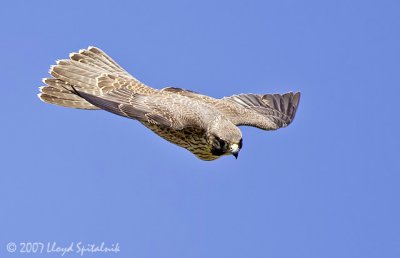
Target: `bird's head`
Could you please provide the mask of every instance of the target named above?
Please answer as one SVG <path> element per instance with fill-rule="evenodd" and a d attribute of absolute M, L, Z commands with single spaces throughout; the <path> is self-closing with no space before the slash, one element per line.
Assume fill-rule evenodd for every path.
<path fill-rule="evenodd" d="M 211 125 L 209 129 L 208 137 L 208 141 L 211 146 L 211 153 L 216 156 L 228 155 L 232 155 L 237 159 L 239 152 L 242 147 L 242 135 L 240 129 L 230 121 L 225 119 L 221 119 Z"/>

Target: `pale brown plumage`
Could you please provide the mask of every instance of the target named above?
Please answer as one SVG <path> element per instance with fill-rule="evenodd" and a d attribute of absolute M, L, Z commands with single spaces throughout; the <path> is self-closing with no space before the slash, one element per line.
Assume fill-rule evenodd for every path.
<path fill-rule="evenodd" d="M 137 120 L 163 138 L 171 142 L 187 149 L 203 160 L 214 160 L 223 155 L 230 154 L 237 156 L 242 144 L 242 134 L 237 126 L 244 125 L 254 126 L 266 130 L 274 130 L 289 125 L 294 119 L 300 97 L 300 92 L 282 94 L 243 94 L 217 99 L 190 91 L 171 87 L 158 90 L 145 85 L 133 77 L 101 50 L 95 47 L 90 47 L 77 53 L 70 53 L 70 59 L 59 60 L 56 65 L 51 67 L 50 73 L 54 78 L 46 78 L 42 81 L 47 85 L 39 88 L 41 92 L 38 96 L 42 101 L 60 106 L 90 110 L 103 109 L 118 115 Z"/>

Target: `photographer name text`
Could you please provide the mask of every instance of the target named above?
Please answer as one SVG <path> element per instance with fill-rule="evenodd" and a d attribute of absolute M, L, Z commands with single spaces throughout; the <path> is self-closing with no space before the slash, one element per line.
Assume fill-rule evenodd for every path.
<path fill-rule="evenodd" d="M 32 253 L 39 254 L 50 253 L 57 254 L 61 256 L 64 256 L 68 254 L 77 254 L 82 256 L 88 253 L 107 253 L 114 254 L 120 252 L 120 247 L 119 243 L 106 244 L 105 241 L 97 244 L 91 243 L 86 244 L 82 242 L 71 242 L 67 244 L 60 244 L 56 242 L 21 242 L 17 243 L 13 242 L 9 242 L 6 247 L 6 250 L 10 253 Z"/>

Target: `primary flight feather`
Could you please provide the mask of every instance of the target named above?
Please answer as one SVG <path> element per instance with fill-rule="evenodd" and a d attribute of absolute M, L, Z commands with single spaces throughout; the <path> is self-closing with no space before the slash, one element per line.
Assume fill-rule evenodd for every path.
<path fill-rule="evenodd" d="M 170 87 L 159 90 L 150 87 L 142 83 L 128 73 L 103 51 L 95 47 L 90 47 L 75 53 L 71 53 L 69 59 L 60 60 L 49 70 L 52 77 L 43 79 L 46 86 L 40 87 L 39 98 L 45 102 L 66 107 L 91 110 L 102 109 L 118 115 L 137 120 L 145 126 L 163 138 L 190 151 L 202 160 L 214 160 L 224 155 L 231 154 L 237 158 L 239 152 L 242 147 L 242 135 L 240 130 L 237 126 L 244 125 L 257 127 L 264 130 L 274 130 L 289 125 L 294 119 L 300 98 L 300 92 L 282 94 L 241 94 L 218 99 L 183 89 Z"/>

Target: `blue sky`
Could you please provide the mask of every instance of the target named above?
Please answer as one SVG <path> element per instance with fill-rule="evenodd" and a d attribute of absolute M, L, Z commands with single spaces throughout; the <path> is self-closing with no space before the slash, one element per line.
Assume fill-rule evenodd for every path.
<path fill-rule="evenodd" d="M 310 0 L 250 1 L 12 1 L 4 2 L 0 11 L 1 51 L 0 65 L 2 84 L 0 142 L 0 200 L 3 206 L 0 218 L 0 257 L 58 257 L 53 252 L 34 255 L 6 252 L 8 242 L 55 242 L 62 247 L 73 242 L 119 244 L 121 251 L 114 257 L 161 258 L 247 257 L 310 258 L 400 257 L 400 210 L 399 121 L 397 113 L 400 90 L 400 21 L 398 1 L 314 1 Z M 225 157 L 213 162 L 200 161 L 187 151 L 166 142 L 136 122 L 104 112 L 74 110 L 44 104 L 36 98 L 37 88 L 54 61 L 89 45 L 99 46 L 137 78 L 156 88 L 171 86 L 185 88 L 216 97 L 221 97 L 239 93 L 284 93 L 288 91 L 302 91 L 302 97 L 295 121 L 287 128 L 272 132 L 243 127 L 244 145 L 239 158 Z M 94 254 L 88 257 L 113 257 L 109 254 Z M 68 257 L 79 257 L 71 252 Z"/>

